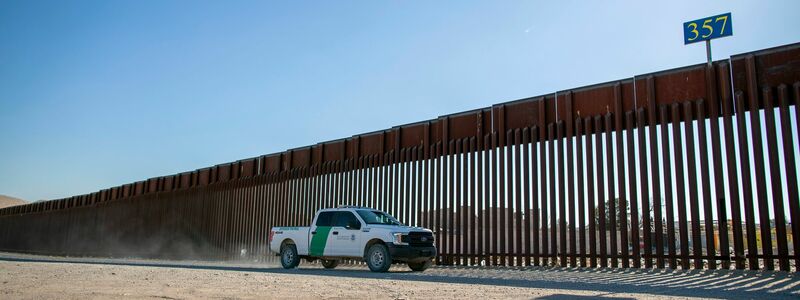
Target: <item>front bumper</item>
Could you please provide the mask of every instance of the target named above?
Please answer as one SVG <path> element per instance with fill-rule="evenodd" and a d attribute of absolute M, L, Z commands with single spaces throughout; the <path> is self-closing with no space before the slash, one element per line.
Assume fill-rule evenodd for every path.
<path fill-rule="evenodd" d="M 407 262 L 419 262 L 432 259 L 436 256 L 437 250 L 435 246 L 422 246 L 400 245 L 388 244 L 388 249 L 391 256 L 394 261 Z"/>

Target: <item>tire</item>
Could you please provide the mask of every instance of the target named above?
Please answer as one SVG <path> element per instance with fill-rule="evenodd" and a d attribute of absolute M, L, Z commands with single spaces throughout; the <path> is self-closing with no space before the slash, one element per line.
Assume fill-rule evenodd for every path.
<path fill-rule="evenodd" d="M 292 269 L 297 267 L 300 262 L 300 258 L 297 252 L 295 244 L 287 244 L 282 246 L 280 256 L 281 254 L 281 264 L 284 269 Z"/>
<path fill-rule="evenodd" d="M 408 265 L 411 270 L 419 272 L 423 271 L 430 267 L 432 265 L 432 261 L 430 260 L 425 260 L 425 261 L 413 263 L 414 262 L 409 262 Z"/>
<path fill-rule="evenodd" d="M 375 244 L 370 247 L 367 252 L 365 259 L 370 270 L 374 272 L 386 272 L 390 267 L 392 263 L 392 259 L 387 247 L 382 244 Z"/>
<path fill-rule="evenodd" d="M 322 259 L 321 262 L 322 266 L 327 269 L 332 269 L 338 266 L 338 260 L 330 260 Z"/>

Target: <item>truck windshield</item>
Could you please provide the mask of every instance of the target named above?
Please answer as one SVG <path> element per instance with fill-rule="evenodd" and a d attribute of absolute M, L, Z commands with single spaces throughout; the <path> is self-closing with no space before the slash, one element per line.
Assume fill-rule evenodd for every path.
<path fill-rule="evenodd" d="M 404 225 L 391 216 L 381 211 L 369 210 L 357 210 L 357 212 L 362 219 L 368 224 L 391 225 L 395 225 L 399 226 Z"/>

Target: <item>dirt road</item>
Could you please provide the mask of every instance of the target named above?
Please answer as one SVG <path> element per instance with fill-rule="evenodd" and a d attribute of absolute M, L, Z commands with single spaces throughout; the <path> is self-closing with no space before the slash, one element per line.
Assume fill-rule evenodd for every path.
<path fill-rule="evenodd" d="M 566 299 L 593 297 L 624 299 L 697 298 L 764 299 L 798 299 L 800 295 L 800 278 L 793 274 L 740 271 L 711 271 L 701 272 L 549 268 L 435 267 L 422 273 L 410 272 L 407 268 L 399 266 L 393 268 L 390 273 L 370 273 L 365 266 L 346 266 L 331 270 L 325 270 L 315 264 L 302 263 L 299 269 L 288 270 L 262 264 L 140 260 L 126 259 L 96 259 L 53 257 L 0 253 L 0 299 L 84 299 L 88 298 L 117 299 L 163 298 L 168 299 L 219 298 L 231 299 L 302 298 L 436 299 L 519 298 Z"/>

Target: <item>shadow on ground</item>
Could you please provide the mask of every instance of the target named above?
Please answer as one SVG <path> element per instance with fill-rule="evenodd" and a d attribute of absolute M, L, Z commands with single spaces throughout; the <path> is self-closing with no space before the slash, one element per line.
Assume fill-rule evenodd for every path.
<path fill-rule="evenodd" d="M 632 300 L 635 298 L 623 297 L 614 297 L 606 295 L 592 296 L 568 295 L 570 294 L 555 294 L 547 296 L 538 297 L 534 299 L 553 300 L 576 300 L 574 299 L 581 300 L 596 299 L 599 297 L 604 297 L 601 299 L 608 300 Z"/>
<path fill-rule="evenodd" d="M 732 299 L 753 298 L 759 299 L 774 298 L 798 299 L 800 295 L 800 275 L 783 272 L 761 272 L 741 270 L 645 270 L 532 267 L 434 267 L 424 272 L 415 272 L 402 268 L 394 268 L 388 273 L 372 273 L 364 265 L 346 266 L 333 270 L 324 269 L 316 265 L 306 265 L 296 269 L 288 270 L 276 266 L 244 265 L 234 262 L 229 265 L 215 262 L 195 262 L 53 257 L 0 255 L 0 261 L 19 262 L 98 264 L 107 265 L 135 266 L 266 273 L 293 275 L 305 275 L 378 279 L 404 281 L 414 281 L 486 285 L 548 289 L 580 290 L 607 293 L 604 297 L 612 297 L 616 293 L 636 293 L 667 296 L 704 297 Z M 555 294 L 540 299 L 576 299 L 575 295 Z"/>

